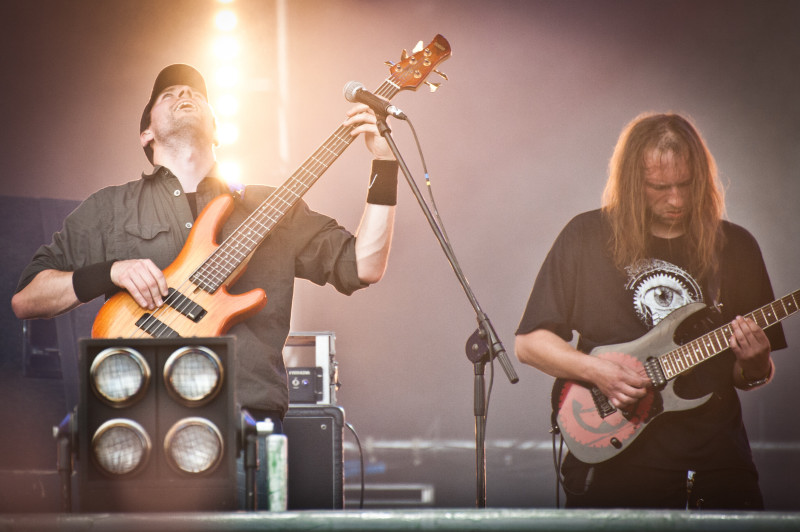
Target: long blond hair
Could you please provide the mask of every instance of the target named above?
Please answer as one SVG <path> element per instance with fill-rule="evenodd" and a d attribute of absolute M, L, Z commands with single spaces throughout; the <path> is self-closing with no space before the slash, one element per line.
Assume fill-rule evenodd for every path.
<path fill-rule="evenodd" d="M 615 265 L 621 269 L 645 257 L 650 236 L 649 217 L 645 196 L 646 157 L 653 153 L 660 155 L 671 152 L 676 159 L 684 162 L 691 177 L 689 207 L 686 231 L 692 266 L 700 277 L 712 274 L 717 270 L 716 256 L 722 242 L 720 226 L 724 212 L 724 191 L 718 177 L 716 164 L 700 134 L 688 120 L 676 114 L 642 114 L 627 125 L 620 136 L 609 164 L 609 175 L 603 195 L 603 210 L 609 219 L 612 230 L 610 248 Z"/>

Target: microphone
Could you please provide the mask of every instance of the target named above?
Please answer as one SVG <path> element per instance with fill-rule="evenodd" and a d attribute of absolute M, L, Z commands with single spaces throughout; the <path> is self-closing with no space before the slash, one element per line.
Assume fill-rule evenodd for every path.
<path fill-rule="evenodd" d="M 406 120 L 407 118 L 403 112 L 387 100 L 372 93 L 366 90 L 362 84 L 356 81 L 349 81 L 344 88 L 344 96 L 346 100 L 355 103 L 362 103 L 367 105 L 376 112 L 392 116 L 399 119 Z"/>

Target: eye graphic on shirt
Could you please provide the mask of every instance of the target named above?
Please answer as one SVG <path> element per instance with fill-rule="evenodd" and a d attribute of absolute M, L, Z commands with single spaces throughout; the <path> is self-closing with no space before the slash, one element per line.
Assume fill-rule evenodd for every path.
<path fill-rule="evenodd" d="M 652 328 L 673 311 L 687 304 L 698 301 L 702 301 L 702 295 L 699 287 L 692 277 L 683 270 L 670 263 L 658 260 L 647 260 L 639 263 L 634 267 L 628 268 L 629 280 L 627 288 L 632 291 L 634 309 L 637 316 L 648 328 Z"/>

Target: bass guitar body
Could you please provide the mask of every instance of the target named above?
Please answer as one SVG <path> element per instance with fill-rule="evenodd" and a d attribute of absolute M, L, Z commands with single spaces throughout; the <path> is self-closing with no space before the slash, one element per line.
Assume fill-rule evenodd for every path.
<path fill-rule="evenodd" d="M 192 280 L 196 271 L 219 248 L 216 239 L 222 225 L 228 217 L 233 207 L 233 197 L 224 194 L 212 201 L 198 217 L 180 254 L 164 271 L 171 292 L 161 307 L 151 311 L 141 308 L 126 291 L 121 291 L 109 299 L 101 308 L 93 324 L 92 338 L 205 337 L 223 335 L 236 323 L 245 319 L 258 312 L 266 305 L 267 297 L 263 290 L 257 289 L 238 295 L 231 295 L 225 286 L 233 283 L 244 270 L 245 262 L 222 286 L 210 292 L 205 282 Z"/>

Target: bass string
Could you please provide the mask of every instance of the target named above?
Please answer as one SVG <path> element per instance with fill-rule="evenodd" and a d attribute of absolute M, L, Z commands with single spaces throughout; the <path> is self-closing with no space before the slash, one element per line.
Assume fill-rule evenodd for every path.
<path fill-rule="evenodd" d="M 190 278 L 217 289 L 247 256 L 251 254 L 286 213 L 312 186 L 354 140 L 350 133 L 354 128 L 342 125 L 307 159 L 293 175 L 255 210 L 192 274 Z M 390 99 L 398 90 L 397 86 L 392 80 L 393 76 L 389 76 L 375 92 Z M 256 234 L 255 238 L 246 232 L 251 228 Z M 296 190 L 295 185 L 300 185 L 301 191 Z M 239 253 L 240 258 L 232 257 Z"/>

